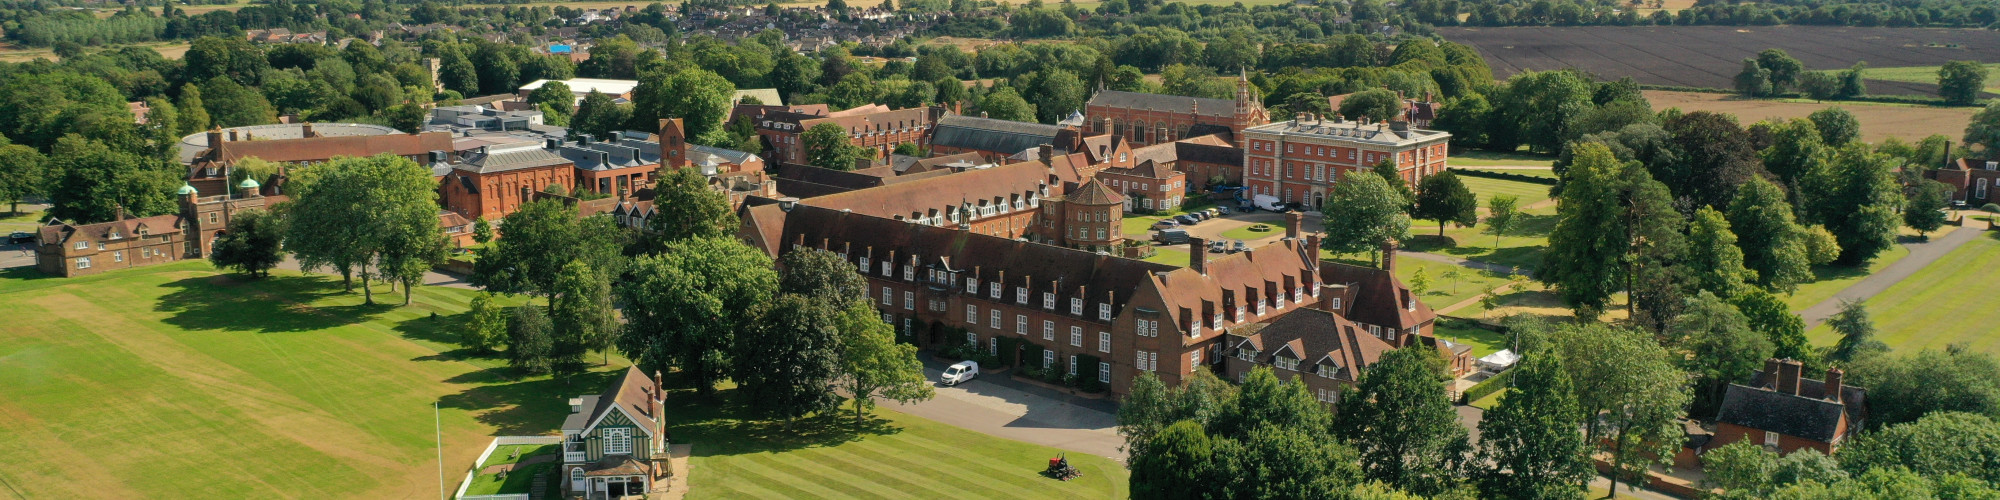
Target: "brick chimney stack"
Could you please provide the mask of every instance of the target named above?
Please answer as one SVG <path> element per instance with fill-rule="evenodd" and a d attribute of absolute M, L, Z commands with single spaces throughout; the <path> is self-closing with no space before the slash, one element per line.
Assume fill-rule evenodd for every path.
<path fill-rule="evenodd" d="M 1776 392 L 1795 395 L 1799 393 L 1800 378 L 1802 365 L 1799 361 L 1788 359 L 1780 361 L 1776 387 Z"/>
<path fill-rule="evenodd" d="M 1843 379 L 1844 373 L 1841 369 L 1836 367 L 1827 369 L 1824 386 L 1825 390 L 1824 399 L 1834 402 L 1842 402 Z"/>
<path fill-rule="evenodd" d="M 1208 259 L 1205 239 L 1198 237 L 1190 236 L 1189 240 L 1190 250 L 1190 255 L 1189 268 L 1202 275 L 1206 275 L 1206 260 Z"/>
<path fill-rule="evenodd" d="M 1397 243 L 1392 240 L 1383 243 L 1381 252 L 1382 256 L 1381 268 L 1392 273 L 1395 271 L 1395 258 L 1397 250 Z"/>
<path fill-rule="evenodd" d="M 1299 212 L 1287 212 L 1285 216 L 1286 230 L 1286 239 L 1297 239 L 1302 231 L 1303 214 Z"/>

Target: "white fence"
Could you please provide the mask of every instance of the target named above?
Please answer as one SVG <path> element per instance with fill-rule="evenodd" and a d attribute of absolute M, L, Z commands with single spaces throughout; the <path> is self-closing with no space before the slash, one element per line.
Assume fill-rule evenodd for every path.
<path fill-rule="evenodd" d="M 479 464 L 483 464 L 498 447 L 504 445 L 559 444 L 563 441 L 560 436 L 502 436 L 494 438 L 476 460 L 468 471 L 454 495 L 455 500 L 528 500 L 531 495 L 526 493 L 514 494 L 481 495 L 469 496 L 465 495 L 466 490 L 479 471 Z"/>

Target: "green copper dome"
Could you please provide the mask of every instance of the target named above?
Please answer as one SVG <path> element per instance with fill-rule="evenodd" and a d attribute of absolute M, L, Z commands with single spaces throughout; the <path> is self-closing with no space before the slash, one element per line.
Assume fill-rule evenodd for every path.
<path fill-rule="evenodd" d="M 260 187 L 259 183 L 253 179 L 247 178 L 237 185 L 238 188 L 245 189 L 256 189 Z"/>
<path fill-rule="evenodd" d="M 177 195 L 186 196 L 184 195 L 196 194 L 198 193 L 197 189 L 186 183 L 177 190 Z"/>

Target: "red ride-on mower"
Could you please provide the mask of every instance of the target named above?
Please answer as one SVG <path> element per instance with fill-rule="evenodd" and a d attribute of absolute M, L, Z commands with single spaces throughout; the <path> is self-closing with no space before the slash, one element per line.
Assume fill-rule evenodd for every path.
<path fill-rule="evenodd" d="M 1044 471 L 1044 475 L 1059 480 L 1066 481 L 1082 476 L 1081 472 L 1069 464 L 1065 455 L 1060 455 L 1049 460 L 1048 468 Z"/>

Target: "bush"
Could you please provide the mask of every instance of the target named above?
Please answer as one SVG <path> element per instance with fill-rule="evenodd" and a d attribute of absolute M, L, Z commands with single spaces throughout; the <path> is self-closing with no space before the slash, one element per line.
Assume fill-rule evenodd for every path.
<path fill-rule="evenodd" d="M 1102 358 L 1092 355 L 1084 354 L 1078 356 L 1078 367 L 1073 386 L 1085 392 L 1097 393 L 1106 390 L 1105 384 L 1099 381 L 1098 368 Z"/>
<path fill-rule="evenodd" d="M 1488 378 L 1467 389 L 1462 395 L 1462 403 L 1468 403 L 1478 400 L 1511 386 L 1511 381 L 1513 374 L 1512 367 Z"/>
<path fill-rule="evenodd" d="M 1454 174 L 1462 176 L 1491 178 L 1554 186 L 1558 183 L 1558 179 L 1549 177 L 1542 177 L 1506 172 L 1465 169 L 1451 169 Z"/>

